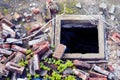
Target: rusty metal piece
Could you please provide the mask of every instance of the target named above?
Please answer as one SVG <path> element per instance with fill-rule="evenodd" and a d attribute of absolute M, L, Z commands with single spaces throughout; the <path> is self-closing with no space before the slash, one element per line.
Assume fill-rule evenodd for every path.
<path fill-rule="evenodd" d="M 93 67 L 91 65 L 86 62 L 78 60 L 73 60 L 73 64 L 78 67 L 83 67 L 84 68 L 91 69 Z"/>
<path fill-rule="evenodd" d="M 20 74 L 22 74 L 24 70 L 24 67 L 20 67 L 19 65 L 12 62 L 8 62 L 6 65 L 6 69 L 10 70 L 8 71 L 16 72 Z"/>
<path fill-rule="evenodd" d="M 6 55 L 11 55 L 12 53 L 13 52 L 5 49 L 0 48 L 0 53 Z"/>
<path fill-rule="evenodd" d="M 89 76 L 89 74 L 81 70 L 77 69 L 73 69 L 73 71 L 75 74 L 76 75 L 81 79 L 84 80 L 88 80 Z"/>
<path fill-rule="evenodd" d="M 89 78 L 89 80 L 107 80 L 107 78 Z"/>
<path fill-rule="evenodd" d="M 53 55 L 53 57 L 57 59 L 61 59 L 65 51 L 66 47 L 66 46 L 62 44 L 58 44 Z"/>
<path fill-rule="evenodd" d="M 40 70 L 39 62 L 39 58 L 38 54 L 36 54 L 33 56 L 33 60 L 34 70 L 36 72 Z"/>
<path fill-rule="evenodd" d="M 23 59 L 25 59 L 25 54 L 21 53 L 22 52 L 17 52 L 13 60 L 14 63 L 18 63 L 19 62 Z"/>
<path fill-rule="evenodd" d="M 12 49 L 16 51 L 19 51 L 25 54 L 27 50 L 26 48 L 22 48 L 22 47 L 16 45 L 12 45 Z"/>
<path fill-rule="evenodd" d="M 101 74 L 91 71 L 89 72 L 90 76 L 90 77 L 101 78 L 107 78 L 107 76 Z"/>
<path fill-rule="evenodd" d="M 105 70 L 102 68 L 98 66 L 94 65 L 93 70 L 98 72 L 104 75 L 108 76 L 110 72 L 106 70 Z"/>

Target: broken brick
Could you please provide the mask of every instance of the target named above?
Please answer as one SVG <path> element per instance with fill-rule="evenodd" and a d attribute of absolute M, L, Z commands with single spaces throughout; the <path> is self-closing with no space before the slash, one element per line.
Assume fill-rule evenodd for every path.
<path fill-rule="evenodd" d="M 12 62 L 8 62 L 5 67 L 6 67 L 6 69 L 13 72 L 18 72 L 16 73 L 22 74 L 24 70 L 24 67 L 20 67 L 19 65 Z"/>
<path fill-rule="evenodd" d="M 6 55 L 11 55 L 12 53 L 13 52 L 5 49 L 1 49 L 0 47 L 0 53 Z"/>
<path fill-rule="evenodd" d="M 107 76 L 101 74 L 91 71 L 89 72 L 90 76 L 90 77 L 103 78 L 107 78 Z"/>
<path fill-rule="evenodd" d="M 10 49 L 10 44 L 0 44 L 0 48 Z"/>
<path fill-rule="evenodd" d="M 44 55 L 42 54 L 49 50 L 49 42 L 47 41 L 43 44 L 45 45 L 39 45 L 39 48 L 32 53 L 36 54 L 40 55 L 38 56 Z M 37 46 L 36 45 L 36 47 L 37 47 Z"/>
<path fill-rule="evenodd" d="M 120 34 L 118 33 L 113 33 L 111 37 L 111 39 L 115 42 L 120 45 Z"/>
<path fill-rule="evenodd" d="M 114 71 L 114 67 L 113 69 L 112 65 L 107 65 L 108 70 L 112 72 Z"/>
<path fill-rule="evenodd" d="M 106 70 L 105 70 L 102 68 L 98 66 L 94 65 L 93 70 L 98 72 L 104 75 L 108 76 L 110 72 Z"/>
<path fill-rule="evenodd" d="M 17 52 L 14 58 L 13 57 L 13 62 L 16 63 L 20 62 L 22 59 L 25 59 L 25 54 L 21 53 L 22 52 Z"/>
<path fill-rule="evenodd" d="M 3 25 L 4 24 L 10 27 L 11 28 L 15 27 L 14 26 L 14 24 L 13 24 L 8 20 L 5 18 L 4 17 L 1 21 Z"/>
<path fill-rule="evenodd" d="M 21 15 L 16 12 L 15 12 L 13 16 L 13 17 L 16 21 L 21 18 Z"/>
<path fill-rule="evenodd" d="M 89 76 L 89 74 L 81 70 L 77 69 L 73 69 L 73 71 L 75 74 L 76 75 L 81 79 L 84 80 L 88 80 Z"/>
<path fill-rule="evenodd" d="M 38 26 L 33 28 L 29 31 L 28 30 L 28 35 L 29 35 L 34 32 L 40 29 L 41 27 L 42 26 Z"/>
<path fill-rule="evenodd" d="M 65 51 L 66 47 L 66 46 L 62 44 L 58 44 L 53 55 L 53 57 L 57 59 L 61 59 Z"/>
<path fill-rule="evenodd" d="M 15 50 L 19 51 L 25 54 L 27 50 L 26 48 L 22 48 L 22 47 L 16 45 L 12 45 L 12 49 Z"/>
<path fill-rule="evenodd" d="M 45 45 L 49 46 L 49 42 L 46 41 L 43 41 L 33 44 L 33 46 L 32 46 L 34 50 L 38 49 L 39 47 Z"/>
<path fill-rule="evenodd" d="M 89 78 L 89 80 L 107 80 L 107 78 Z"/>
<path fill-rule="evenodd" d="M 33 13 L 36 14 L 40 13 L 40 9 L 39 8 L 35 8 L 34 10 L 33 8 Z"/>
<path fill-rule="evenodd" d="M 34 54 L 36 55 L 33 55 L 33 59 L 34 71 L 36 72 L 40 70 L 39 62 L 39 58 L 38 54 Z"/>
<path fill-rule="evenodd" d="M 73 64 L 78 67 L 83 67 L 84 68 L 91 69 L 91 65 L 86 62 L 85 62 L 78 60 L 73 60 Z"/>

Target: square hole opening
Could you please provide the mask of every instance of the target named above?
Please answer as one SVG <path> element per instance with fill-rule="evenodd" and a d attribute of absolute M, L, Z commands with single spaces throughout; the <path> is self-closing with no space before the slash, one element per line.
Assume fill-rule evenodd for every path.
<path fill-rule="evenodd" d="M 72 20 L 61 20 L 61 26 L 60 39 L 60 43 L 63 44 L 67 46 L 65 53 L 84 53 L 82 54 L 89 53 L 99 53 L 98 33 L 97 25 L 91 24 L 92 23 L 88 21 Z"/>

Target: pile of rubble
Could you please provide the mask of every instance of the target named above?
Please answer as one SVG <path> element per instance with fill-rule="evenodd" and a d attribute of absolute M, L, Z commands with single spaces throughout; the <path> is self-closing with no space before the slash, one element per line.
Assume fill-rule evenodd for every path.
<path fill-rule="evenodd" d="M 90 64 L 84 61 L 75 59 L 76 60 L 66 60 L 62 59 L 63 56 L 66 49 L 66 46 L 62 44 L 58 44 L 57 46 L 51 46 L 51 40 L 49 39 L 49 35 L 46 30 L 42 31 L 43 27 L 42 25 L 38 25 L 28 31 L 26 30 L 25 29 L 21 23 L 28 23 L 32 21 L 33 16 L 35 16 L 41 14 L 43 18 L 46 22 L 49 22 L 58 11 L 58 7 L 55 3 L 55 2 L 51 0 L 47 0 L 46 3 L 46 13 L 41 13 L 39 8 L 32 9 L 32 14 L 25 13 L 21 15 L 16 12 L 14 13 L 13 18 L 14 19 L 9 20 L 1 14 L 0 15 L 0 63 L 0 79 L 3 80 L 51 80 L 119 80 L 116 76 L 114 72 L 115 70 L 112 65 L 105 64 L 105 66 L 104 67 L 98 64 Z M 110 35 L 112 40 L 118 44 L 119 44 L 120 40 L 120 35 L 119 33 L 115 33 L 112 35 Z M 111 19 L 114 20 L 114 16 L 112 16 L 112 15 L 114 11 L 114 7 L 113 5 L 109 11 L 111 15 Z M 102 9 L 106 9 L 106 5 L 101 3 L 100 8 Z M 81 9 L 81 6 L 79 2 L 76 6 L 77 7 Z"/>

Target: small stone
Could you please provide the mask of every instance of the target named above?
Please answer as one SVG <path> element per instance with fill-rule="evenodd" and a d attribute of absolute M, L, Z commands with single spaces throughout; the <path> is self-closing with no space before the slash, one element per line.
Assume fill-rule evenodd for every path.
<path fill-rule="evenodd" d="M 112 5 L 109 10 L 110 15 L 111 14 L 114 14 L 115 10 L 115 5 Z"/>
<path fill-rule="evenodd" d="M 110 18 L 112 21 L 115 20 L 115 16 L 113 15 L 112 14 Z"/>
<path fill-rule="evenodd" d="M 104 9 L 103 10 L 107 9 L 107 5 L 104 3 L 102 3 L 99 5 L 100 9 Z"/>
<path fill-rule="evenodd" d="M 16 21 L 22 16 L 16 12 L 15 12 L 13 16 L 13 17 Z"/>
<path fill-rule="evenodd" d="M 82 8 L 81 3 L 77 3 L 76 6 L 76 7 L 81 9 Z"/>
<path fill-rule="evenodd" d="M 64 71 L 63 72 L 64 75 L 68 75 L 74 72 L 72 70 L 71 68 L 68 68 Z"/>
<path fill-rule="evenodd" d="M 40 11 L 40 9 L 38 8 L 36 8 L 32 10 L 34 14 L 38 14 Z"/>

